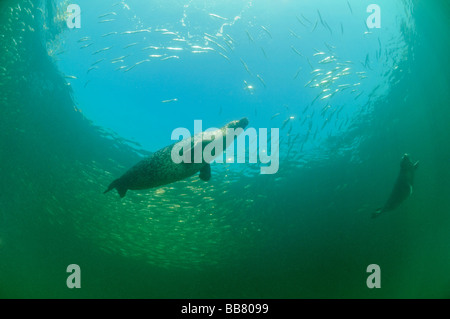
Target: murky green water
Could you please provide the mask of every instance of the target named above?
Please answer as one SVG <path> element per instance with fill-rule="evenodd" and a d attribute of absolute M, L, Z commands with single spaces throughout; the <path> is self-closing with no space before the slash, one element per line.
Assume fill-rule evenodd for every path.
<path fill-rule="evenodd" d="M 314 104 L 312 92 L 304 84 L 314 77 L 304 59 L 305 77 L 293 83 L 296 70 L 287 65 L 297 57 L 291 46 L 304 53 L 309 48 L 312 64 L 314 51 L 289 33 L 289 29 L 304 38 L 311 34 L 312 25 L 305 31 L 295 20 L 296 14 L 285 16 L 293 4 L 279 4 L 279 19 L 296 25 L 265 24 L 268 31 L 251 29 L 251 23 L 269 19 L 261 6 L 242 2 L 241 27 L 237 22 L 230 31 L 241 32 L 241 45 L 256 47 L 242 51 L 227 49 L 230 61 L 190 60 L 180 54 L 179 65 L 157 64 L 155 73 L 144 73 L 155 80 L 153 90 L 138 84 L 143 73 L 120 73 L 124 86 L 114 86 L 108 79 L 119 73 L 98 63 L 99 70 L 73 69 L 80 81 L 71 81 L 61 69 L 68 68 L 68 58 L 99 60 L 105 53 L 82 55 L 83 49 L 71 50 L 70 36 L 51 1 L 2 1 L 0 5 L 0 168 L 0 296 L 4 298 L 425 298 L 450 298 L 450 181 L 450 162 L 448 24 L 449 4 L 444 1 L 399 2 L 404 10 L 388 18 L 398 19 L 398 37 L 386 38 L 382 45 L 387 48 L 381 57 L 359 43 L 347 42 L 350 30 L 332 32 L 317 26 L 332 47 L 345 46 L 338 59 L 359 50 L 361 59 L 352 61 L 352 69 L 368 72 L 368 82 L 362 82 L 363 89 L 335 97 L 347 116 L 321 117 L 324 105 Z M 171 143 L 169 134 L 176 126 L 192 127 L 192 119 L 204 116 L 213 127 L 247 115 L 251 125 L 280 127 L 280 171 L 274 175 L 260 175 L 258 164 L 213 164 L 213 178 L 208 184 L 195 177 L 156 189 L 129 193 L 121 201 L 115 192 L 102 194 L 108 184 L 145 155 Z M 372 212 L 384 203 L 393 185 L 402 155 L 407 152 L 420 163 L 413 194 L 399 209 L 371 220 Z M 150 107 L 141 113 L 144 122 L 133 122 L 112 110 L 102 117 L 93 104 L 104 99 L 130 101 L 139 93 L 148 97 Z M 210 65 L 210 78 L 197 82 L 160 78 L 166 72 L 188 77 L 200 65 Z M 81 289 L 69 289 L 66 285 L 68 264 L 78 264 L 81 269 Z M 367 289 L 367 265 L 378 264 L 381 269 L 381 289 Z M 158 91 L 167 89 L 169 99 L 175 91 L 193 104 L 151 102 Z M 118 10 L 109 3 L 100 8 L 79 2 L 89 15 Z M 139 127 L 148 144 L 140 147 L 130 141 L 133 126 Z M 214 7 L 190 1 L 190 10 L 205 8 L 206 12 L 228 12 L 218 4 Z M 350 17 L 346 1 L 341 1 L 332 21 L 338 30 L 341 8 Z M 242 79 L 259 83 L 251 95 L 242 88 Z M 128 25 L 115 26 L 118 32 L 141 26 L 130 17 Z M 201 20 L 191 20 L 191 33 L 200 35 Z M 182 4 L 176 1 L 159 6 L 161 13 L 171 5 L 177 13 Z M 258 68 L 265 70 L 263 82 L 254 77 Z M 254 70 L 253 78 L 244 71 L 242 61 Z M 123 106 L 131 117 L 139 117 L 130 106 Z M 141 47 L 128 50 L 142 59 Z M 156 20 L 152 28 L 172 26 Z M 362 60 L 370 53 L 372 70 Z M 84 32 L 96 34 L 86 21 Z M 281 37 L 285 46 L 270 45 Z M 312 105 L 306 112 L 303 98 Z M 283 122 L 292 114 L 296 122 Z M 238 78 L 228 86 L 227 78 Z M 306 14 L 313 23 L 318 17 Z M 256 50 L 260 56 L 249 58 Z M 139 2 L 127 2 L 131 8 Z M 378 48 L 378 39 L 370 43 Z M 64 51 L 56 54 L 48 48 Z M 322 16 L 330 16 L 322 9 Z"/>

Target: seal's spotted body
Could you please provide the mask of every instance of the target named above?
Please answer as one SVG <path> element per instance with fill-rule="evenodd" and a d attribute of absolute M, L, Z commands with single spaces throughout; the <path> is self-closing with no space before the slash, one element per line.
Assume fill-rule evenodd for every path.
<path fill-rule="evenodd" d="M 178 142 L 157 151 L 149 157 L 141 161 L 131 168 L 123 175 L 118 179 L 114 180 L 109 186 L 105 193 L 116 187 L 120 197 L 124 197 L 128 189 L 133 190 L 141 190 L 161 186 L 181 180 L 191 176 L 200 171 L 200 178 L 206 181 L 210 179 L 210 168 L 209 163 L 204 162 L 195 164 L 193 160 L 191 163 L 175 163 L 172 159 L 172 150 L 175 145 L 182 142 Z M 220 129 L 225 140 L 227 128 L 244 128 L 248 125 L 248 120 L 244 118 L 239 121 L 234 121 L 229 123 Z M 191 137 L 190 141 L 193 145 L 195 137 Z M 202 149 L 209 142 L 203 142 Z"/>

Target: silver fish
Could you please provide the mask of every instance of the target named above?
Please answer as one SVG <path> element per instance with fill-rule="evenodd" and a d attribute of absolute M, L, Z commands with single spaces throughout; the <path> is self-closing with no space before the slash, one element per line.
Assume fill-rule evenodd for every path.
<path fill-rule="evenodd" d="M 272 37 L 272 36 L 268 29 L 266 27 L 262 26 L 261 27 L 270 37 L 271 39 Z"/>

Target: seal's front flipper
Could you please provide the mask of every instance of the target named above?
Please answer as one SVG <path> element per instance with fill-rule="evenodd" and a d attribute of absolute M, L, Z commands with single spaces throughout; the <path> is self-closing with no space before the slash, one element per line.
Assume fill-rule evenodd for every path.
<path fill-rule="evenodd" d="M 205 164 L 200 171 L 199 177 L 204 181 L 209 181 L 211 177 L 211 169 L 210 164 Z"/>
<path fill-rule="evenodd" d="M 119 185 L 119 186 L 116 187 L 117 190 L 121 199 L 122 198 L 126 195 L 128 189 Z"/>
<path fill-rule="evenodd" d="M 414 163 L 413 167 L 414 165 L 414 169 L 417 169 L 419 164 L 419 161 L 415 162 L 417 163 Z"/>

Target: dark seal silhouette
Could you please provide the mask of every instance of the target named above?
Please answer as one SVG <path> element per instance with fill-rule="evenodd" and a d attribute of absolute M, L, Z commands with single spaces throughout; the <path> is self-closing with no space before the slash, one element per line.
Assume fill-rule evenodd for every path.
<path fill-rule="evenodd" d="M 412 194 L 413 189 L 413 185 L 415 172 L 418 167 L 418 161 L 414 163 L 411 160 L 408 154 L 404 154 L 400 164 L 400 171 L 393 189 L 387 201 L 384 206 L 376 211 L 372 216 L 374 218 L 378 216 L 382 213 L 394 210 Z"/>
<path fill-rule="evenodd" d="M 121 198 L 126 195 L 127 190 L 139 190 L 157 187 L 181 180 L 191 176 L 200 171 L 199 178 L 208 182 L 211 176 L 211 171 L 210 164 L 203 160 L 199 163 L 194 163 L 194 152 L 192 151 L 196 146 L 197 141 L 201 141 L 202 152 L 208 144 L 214 140 L 211 136 L 216 132 L 221 131 L 223 139 L 224 150 L 232 141 L 227 142 L 226 135 L 227 129 L 244 129 L 248 124 L 248 120 L 244 118 L 240 120 L 233 121 L 216 131 L 212 132 L 202 132 L 159 150 L 149 157 L 144 159 L 132 167 L 119 178 L 113 181 L 109 186 L 104 193 L 106 193 L 115 188 L 118 192 Z M 190 154 L 186 155 L 192 159 L 189 164 L 188 162 L 175 163 L 172 157 L 172 149 L 177 145 L 179 155 L 182 146 L 188 146 Z M 235 131 L 234 140 L 241 131 Z M 217 152 L 214 156 L 218 156 L 221 152 Z"/>

